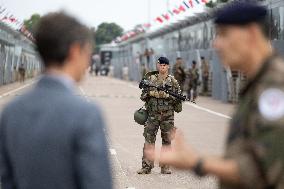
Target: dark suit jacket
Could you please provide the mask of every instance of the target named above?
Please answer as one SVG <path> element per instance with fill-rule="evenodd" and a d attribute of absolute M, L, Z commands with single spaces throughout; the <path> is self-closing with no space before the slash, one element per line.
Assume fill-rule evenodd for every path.
<path fill-rule="evenodd" d="M 110 189 L 112 186 L 107 149 L 104 131 L 104 123 L 100 111 L 96 105 L 89 103 L 84 99 L 77 96 L 59 80 L 49 76 L 44 76 L 32 90 L 12 102 L 3 110 L 0 122 L 0 174 L 2 182 L 2 189 Z"/>

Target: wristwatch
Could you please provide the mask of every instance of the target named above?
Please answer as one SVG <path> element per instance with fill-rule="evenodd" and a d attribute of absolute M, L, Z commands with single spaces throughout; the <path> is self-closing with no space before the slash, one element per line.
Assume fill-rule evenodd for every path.
<path fill-rule="evenodd" d="M 199 158 L 196 164 L 193 168 L 193 171 L 197 176 L 202 177 L 206 175 L 206 174 L 203 169 L 204 161 L 202 158 Z"/>

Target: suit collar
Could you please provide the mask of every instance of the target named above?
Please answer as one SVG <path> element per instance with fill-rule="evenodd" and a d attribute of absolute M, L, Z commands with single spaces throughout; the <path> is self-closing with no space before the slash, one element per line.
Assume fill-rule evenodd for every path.
<path fill-rule="evenodd" d="M 37 85 L 38 87 L 42 87 L 52 89 L 61 90 L 65 90 L 70 92 L 74 92 L 75 90 L 75 83 L 72 79 L 67 77 L 63 75 L 58 75 L 52 74 L 54 75 L 48 74 L 44 74 L 40 79 Z"/>

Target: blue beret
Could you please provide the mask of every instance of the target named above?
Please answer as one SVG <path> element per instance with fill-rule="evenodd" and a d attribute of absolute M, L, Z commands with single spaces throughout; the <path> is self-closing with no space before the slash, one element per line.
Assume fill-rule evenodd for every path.
<path fill-rule="evenodd" d="M 250 1 L 233 1 L 233 2 L 226 5 L 215 13 L 215 22 L 216 24 L 227 25 L 244 25 L 252 22 L 256 22 L 261 21 L 265 19 L 267 14 L 267 10 L 266 7 L 260 5 L 256 2 Z"/>
<path fill-rule="evenodd" d="M 161 57 L 158 59 L 158 63 L 161 64 L 167 64 L 168 65 L 169 64 L 169 60 L 165 57 Z"/>

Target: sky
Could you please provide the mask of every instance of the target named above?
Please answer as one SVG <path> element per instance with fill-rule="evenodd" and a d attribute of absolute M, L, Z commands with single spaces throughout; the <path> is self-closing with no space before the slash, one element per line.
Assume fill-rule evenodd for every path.
<path fill-rule="evenodd" d="M 34 13 L 38 13 L 41 15 L 51 11 L 63 10 L 75 16 L 84 23 L 91 27 L 97 27 L 100 23 L 105 22 L 114 22 L 121 26 L 124 30 L 128 30 L 133 29 L 135 25 L 145 23 L 147 23 L 149 19 L 153 24 L 153 20 L 158 16 L 167 11 L 167 6 L 171 9 L 178 5 L 182 4 L 183 0 L 0 0 L 0 6 L 4 7 L 12 14 L 18 19 L 23 20 L 28 18 Z"/>

